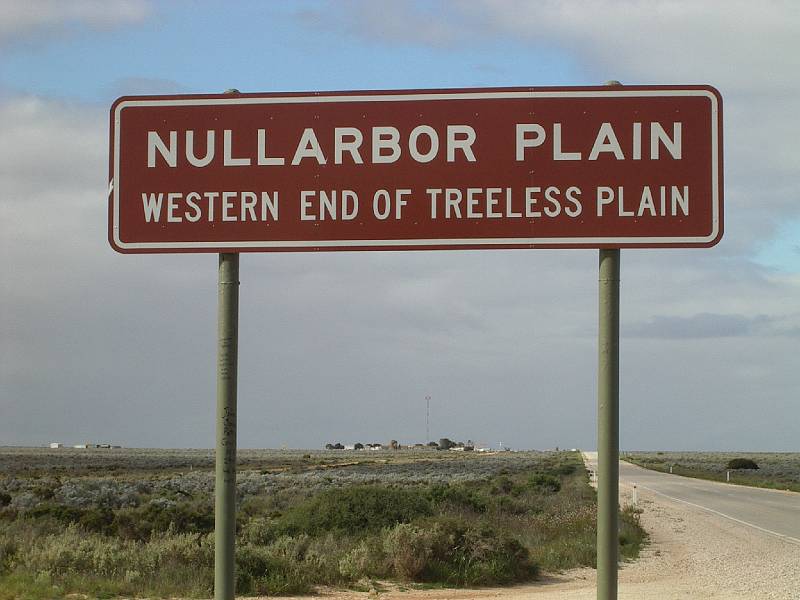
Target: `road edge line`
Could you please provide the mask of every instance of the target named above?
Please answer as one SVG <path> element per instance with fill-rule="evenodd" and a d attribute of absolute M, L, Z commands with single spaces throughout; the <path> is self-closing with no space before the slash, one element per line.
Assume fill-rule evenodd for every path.
<path fill-rule="evenodd" d="M 723 513 L 714 509 L 674 497 L 668 495 L 646 486 L 639 484 L 637 486 L 674 501 L 688 505 L 714 514 L 738 523 L 755 529 L 782 539 L 793 544 L 800 545 L 800 539 L 788 535 L 773 531 Z"/>

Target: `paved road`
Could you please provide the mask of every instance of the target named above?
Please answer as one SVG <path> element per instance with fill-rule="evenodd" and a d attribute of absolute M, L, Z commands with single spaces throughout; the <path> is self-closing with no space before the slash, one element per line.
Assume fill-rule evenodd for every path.
<path fill-rule="evenodd" d="M 629 486 L 635 483 L 640 490 L 645 490 L 695 507 L 726 518 L 745 526 L 754 528 L 800 544 L 800 493 L 787 492 L 734 485 L 672 475 L 648 470 L 620 461 L 620 486 Z M 596 471 L 596 453 L 586 452 L 585 456 L 588 468 Z"/>

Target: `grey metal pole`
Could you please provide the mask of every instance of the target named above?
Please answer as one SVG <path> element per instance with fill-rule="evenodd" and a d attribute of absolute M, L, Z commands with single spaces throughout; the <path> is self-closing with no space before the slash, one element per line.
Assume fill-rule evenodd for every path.
<path fill-rule="evenodd" d="M 599 254 L 599 317 L 598 340 L 598 473 L 597 560 L 597 600 L 617 600 L 618 528 L 619 392 L 619 329 L 620 249 L 600 249 Z"/>
<path fill-rule="evenodd" d="M 235 253 L 220 253 L 218 273 L 218 325 L 217 380 L 216 458 L 215 481 L 215 569 L 214 600 L 234 600 L 235 588 L 235 511 L 237 428 L 238 311 L 239 305 L 239 255 Z"/>

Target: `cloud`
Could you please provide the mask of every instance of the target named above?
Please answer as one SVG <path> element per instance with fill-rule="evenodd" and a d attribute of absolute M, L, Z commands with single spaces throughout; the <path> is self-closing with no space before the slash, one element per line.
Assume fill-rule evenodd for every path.
<path fill-rule="evenodd" d="M 349 35 L 382 44 L 395 45 L 422 45 L 434 47 L 451 47 L 462 39 L 472 24 L 461 22 L 459 11 L 450 10 L 451 6 L 441 2 L 375 2 L 359 0 L 342 0 L 335 2 L 329 2 L 327 6 L 319 9 L 301 9 L 294 12 L 295 19 L 300 23 L 315 29 L 334 27 Z"/>
<path fill-rule="evenodd" d="M 106 177 L 96 166 L 107 159 L 107 131 L 98 126 L 97 114 L 78 104 L 67 102 L 47 100 L 31 96 L 14 96 L 0 103 L 0 178 L 3 182 L 3 200 L 13 203 L 40 204 L 43 195 L 52 194 L 68 197 L 72 192 L 85 190 Z M 83 204 L 92 201 L 86 197 Z"/>
<path fill-rule="evenodd" d="M 759 94 L 766 90 L 793 95 L 800 87 L 800 79 L 793 75 L 800 71 L 800 10 L 795 2 L 789 0 L 754 3 L 743 0 L 696 2 L 689 0 L 601 0 L 594 2 L 555 0 L 476 0 L 468 2 L 374 2 L 370 0 L 349 0 L 345 2 L 331 2 L 319 9 L 296 11 L 297 20 L 313 26 L 334 26 L 351 35 L 383 44 L 427 45 L 433 47 L 449 47 L 457 52 L 458 45 L 490 43 L 509 36 L 537 47 L 554 45 L 571 54 L 577 54 L 588 69 L 601 72 L 596 84 L 608 79 L 630 79 L 629 83 L 674 81 L 677 75 L 686 83 L 714 82 L 728 90 Z"/>
<path fill-rule="evenodd" d="M 711 15 L 708 3 L 623 4 L 634 16 L 610 3 L 336 3 L 298 16 L 318 27 L 328 23 L 351 35 L 394 47 L 408 42 L 448 53 L 466 42 L 494 44 L 512 37 L 529 45 L 554 44 L 579 56 L 593 82 L 613 77 L 632 82 L 710 81 L 722 87 L 726 98 L 727 232 L 722 244 L 711 250 L 622 252 L 622 446 L 647 446 L 711 448 L 736 443 L 758 449 L 788 449 L 796 447 L 796 350 L 800 319 L 794 299 L 800 297 L 800 274 L 773 271 L 750 261 L 749 252 L 774 229 L 771 223 L 797 215 L 796 118 L 787 88 L 796 84 L 794 41 L 784 32 L 795 27 L 790 4 L 717 6 L 735 15 Z M 239 403 L 241 447 L 317 446 L 330 438 L 417 441 L 425 434 L 424 397 L 432 394 L 432 434 L 526 447 L 591 446 L 594 442 L 597 315 L 597 256 L 595 251 L 508 251 L 243 255 L 241 276 Z M 24 444 L 103 438 L 129 445 L 212 446 L 217 289 L 215 255 L 121 256 L 106 244 L 108 108 L 19 96 L 0 98 L 0 249 L 10 283 L 0 289 L 0 443 Z M 172 81 L 126 80 L 119 82 L 125 92 L 172 91 Z M 82 26 L 101 27 L 137 22 L 133 15 L 104 24 L 80 21 Z M 766 47 L 747 39 L 747 19 Z M 19 26 L 34 37 L 52 25 Z M 72 27 L 78 17 L 63 18 L 51 27 Z M 738 71 L 724 61 L 750 60 Z M 690 36 L 681 38 L 683 9 Z M 761 428 L 752 428 L 751 411 L 756 411 Z M 774 24 L 776 11 L 788 22 Z M 581 5 L 588 15 L 571 15 Z"/>
<path fill-rule="evenodd" d="M 126 95 L 158 95 L 189 93 L 193 90 L 188 89 L 185 85 L 174 80 L 157 78 L 133 77 L 127 77 L 113 81 L 109 86 L 110 96 L 114 98 Z"/>
<path fill-rule="evenodd" d="M 734 337 L 757 334 L 763 331 L 766 326 L 770 324 L 771 319 L 765 315 L 751 317 L 744 315 L 731 315 L 708 313 L 700 313 L 688 317 L 668 316 L 655 316 L 648 322 L 631 324 L 623 334 L 632 337 L 671 339 L 688 339 Z"/>
<path fill-rule="evenodd" d="M 723 2 L 694 2 L 690 0 L 567 2 L 552 0 L 532 3 L 521 0 L 484 0 L 459 5 L 474 21 L 483 23 L 486 34 L 507 33 L 524 40 L 557 44 L 566 50 L 579 53 L 586 64 L 605 73 L 607 78 L 623 79 L 627 76 L 649 81 L 674 81 L 677 75 L 689 82 L 713 82 L 732 91 L 772 90 L 793 93 L 800 87 L 800 80 L 790 74 L 800 72 L 800 11 L 794 1 L 773 1 L 756 4 L 742 0 Z"/>
<path fill-rule="evenodd" d="M 674 84 L 709 83 L 721 89 L 724 100 L 726 235 L 722 243 L 729 255 L 751 256 L 755 247 L 774 236 L 782 221 L 800 221 L 800 199 L 795 182 L 800 171 L 800 154 L 796 150 L 796 140 L 800 138 L 800 120 L 795 117 L 800 85 L 800 7 L 796 1 L 780 0 L 758 3 L 741 0 L 725 2 L 697 2 L 690 0 L 602 0 L 595 2 L 556 0 L 481 0 L 447 3 L 350 1 L 331 3 L 315 12 L 314 21 L 377 45 L 415 45 L 456 53 L 464 45 L 489 45 L 516 40 L 514 62 L 527 52 L 535 62 L 537 49 L 556 49 L 572 58 L 594 85 L 613 78 L 628 84 Z"/>
<path fill-rule="evenodd" d="M 84 26 L 99 30 L 109 29 L 124 25 L 140 23 L 151 15 L 151 6 L 149 0 L 39 0 L 24 2 L 3 2 L 0 6 L 0 45 L 34 38 L 40 41 L 44 40 L 43 34 L 50 34 L 79 26 Z"/>

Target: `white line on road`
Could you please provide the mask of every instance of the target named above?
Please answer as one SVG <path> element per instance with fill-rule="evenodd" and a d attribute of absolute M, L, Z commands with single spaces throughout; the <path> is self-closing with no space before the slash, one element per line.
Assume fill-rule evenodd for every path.
<path fill-rule="evenodd" d="M 682 503 L 717 515 L 738 523 L 758 530 L 783 539 L 791 543 L 800 545 L 800 539 L 764 528 L 707 507 L 665 494 L 652 488 L 639 484 L 639 487 L 650 491 L 654 493 L 674 501 Z"/>

